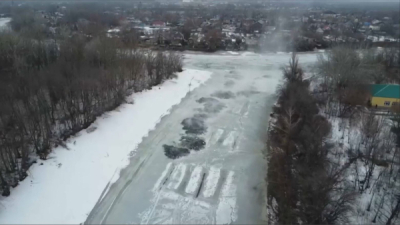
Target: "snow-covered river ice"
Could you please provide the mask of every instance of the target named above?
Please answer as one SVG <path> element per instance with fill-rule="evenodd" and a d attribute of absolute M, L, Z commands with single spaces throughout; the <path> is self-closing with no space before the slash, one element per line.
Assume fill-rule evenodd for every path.
<path fill-rule="evenodd" d="M 86 223 L 95 224 L 143 223 L 147 224 L 164 223 L 170 224 L 183 223 L 209 224 L 248 223 L 261 223 L 264 219 L 265 176 L 267 164 L 262 152 L 265 148 L 269 115 L 276 100 L 275 92 L 282 78 L 281 67 L 289 62 L 290 54 L 258 54 L 246 52 L 238 54 L 226 52 L 216 54 L 184 53 L 184 68 L 209 71 L 213 74 L 204 84 L 188 93 L 179 104 L 174 106 L 171 110 L 142 141 L 130 163 L 121 173 L 120 177 L 109 189 L 106 195 L 101 198 L 89 215 Z M 307 67 L 316 61 L 317 53 L 299 54 L 300 65 Z"/>

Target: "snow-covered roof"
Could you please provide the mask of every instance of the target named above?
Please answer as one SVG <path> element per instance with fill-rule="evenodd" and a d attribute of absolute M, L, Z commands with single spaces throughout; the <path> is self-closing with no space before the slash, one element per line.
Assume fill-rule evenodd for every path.
<path fill-rule="evenodd" d="M 120 32 L 120 29 L 118 28 L 113 28 L 115 29 L 110 29 L 106 32 L 111 33 L 116 33 Z"/>

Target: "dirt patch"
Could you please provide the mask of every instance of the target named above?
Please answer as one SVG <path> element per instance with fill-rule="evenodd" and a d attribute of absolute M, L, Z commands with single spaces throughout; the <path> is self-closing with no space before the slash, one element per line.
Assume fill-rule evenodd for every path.
<path fill-rule="evenodd" d="M 181 123 L 183 126 L 183 130 L 185 130 L 186 134 L 203 134 L 205 131 L 206 133 L 207 128 L 205 125 L 204 118 L 203 118 L 200 116 L 198 116 L 202 114 L 197 114 L 193 116 L 194 117 L 184 119 Z"/>
<path fill-rule="evenodd" d="M 252 90 L 248 90 L 246 91 L 241 91 L 236 94 L 243 96 L 248 97 L 255 94 L 259 94 L 261 92 Z"/>
<path fill-rule="evenodd" d="M 235 83 L 233 80 L 229 80 L 225 82 L 224 85 L 226 87 L 232 87 Z"/>
<path fill-rule="evenodd" d="M 165 155 L 169 158 L 174 159 L 188 155 L 190 153 L 188 149 L 187 148 L 183 148 L 177 147 L 170 145 L 163 145 Z"/>
<path fill-rule="evenodd" d="M 213 93 L 212 96 L 215 97 L 222 99 L 230 99 L 235 97 L 235 94 L 233 92 L 229 91 L 220 91 Z"/>
<path fill-rule="evenodd" d="M 206 144 L 206 143 L 203 138 L 202 138 L 195 136 L 182 136 L 180 140 L 181 141 L 181 145 L 186 148 L 197 151 L 203 149 Z"/>

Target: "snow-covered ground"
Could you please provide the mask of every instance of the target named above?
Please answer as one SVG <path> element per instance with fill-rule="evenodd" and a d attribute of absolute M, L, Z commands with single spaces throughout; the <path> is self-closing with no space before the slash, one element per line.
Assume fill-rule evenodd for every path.
<path fill-rule="evenodd" d="M 360 158 L 348 169 L 347 176 L 348 181 L 357 193 L 356 200 L 353 205 L 353 209 L 348 216 L 351 224 L 369 224 L 373 222 L 374 218 L 377 220 L 373 223 L 380 224 L 385 224 L 391 206 L 389 202 L 391 196 L 399 186 L 399 183 L 388 176 L 389 167 L 379 165 L 375 165 L 370 180 L 370 187 L 363 187 L 366 189 L 361 191 L 359 186 L 363 184 L 359 182 L 366 178 L 367 170 L 366 159 Z M 335 161 L 343 165 L 349 161 L 349 151 L 356 153 L 358 149 L 364 153 L 365 144 L 364 144 L 362 135 L 363 123 L 368 115 L 366 112 L 356 117 L 351 123 L 348 118 L 329 117 L 332 127 L 332 133 L 331 140 L 335 145 L 335 150 L 330 157 Z M 395 144 L 394 135 L 390 132 L 391 124 L 389 117 L 378 115 L 374 119 L 382 124 L 378 138 L 375 142 L 379 143 L 379 147 L 373 151 L 377 151 L 377 159 L 381 161 L 391 162 L 393 151 Z M 385 195 L 387 204 L 380 205 L 383 193 Z M 386 183 L 389 179 L 392 183 L 388 188 Z M 387 145 L 383 151 L 382 143 Z M 382 140 L 386 140 L 385 144 Z"/>
<path fill-rule="evenodd" d="M 370 111 L 366 108 L 359 107 L 351 119 L 346 117 L 337 117 L 339 105 L 335 102 L 323 107 L 320 113 L 328 119 L 331 124 L 331 135 L 328 141 L 333 145 L 332 150 L 329 154 L 330 160 L 342 166 L 349 162 L 351 158 L 358 157 L 346 171 L 345 177 L 346 187 L 355 192 L 355 200 L 352 205 L 352 209 L 347 216 L 351 224 L 386 224 L 391 211 L 396 203 L 395 197 L 400 189 L 400 184 L 396 178 L 396 173 L 399 169 L 399 165 L 393 155 L 396 153 L 395 148 L 395 135 L 391 130 L 393 123 L 391 114 L 387 112 L 379 112 Z M 311 84 L 311 90 L 318 92 L 318 86 L 321 81 L 314 80 Z M 367 184 L 368 170 L 372 168 L 368 186 Z M 394 158 L 393 171 L 395 171 L 390 173 L 391 163 Z M 375 137 L 366 132 L 372 132 L 378 135 Z M 397 224 L 399 221 L 392 220 L 393 224 Z"/>
<path fill-rule="evenodd" d="M 142 30 L 145 34 L 151 35 L 156 31 L 162 30 L 161 31 L 165 30 L 169 30 L 171 28 L 167 27 L 156 27 L 142 26 L 144 27 L 139 26 L 134 28 Z"/>
<path fill-rule="evenodd" d="M 65 224 L 80 223 L 86 220 L 87 215 L 92 209 L 106 186 L 118 179 L 120 170 L 128 164 L 130 156 L 134 156 L 136 147 L 149 132 L 153 129 L 163 116 L 167 115 L 172 106 L 178 104 L 187 94 L 210 78 L 211 73 L 206 71 L 186 69 L 175 79 L 166 81 L 162 85 L 154 87 L 150 90 L 134 94 L 128 97 L 127 101 L 135 104 L 125 104 L 97 119 L 91 127 L 78 133 L 75 137 L 70 139 L 67 144 L 68 149 L 60 147 L 54 149 L 46 161 L 39 161 L 30 168 L 28 177 L 12 190 L 11 196 L 1 199 L 0 212 L 0 224 L 25 224 L 40 223 Z M 91 128 L 98 128 L 92 132 L 87 132 Z"/>
<path fill-rule="evenodd" d="M 0 30 L 3 30 L 7 28 L 9 23 L 11 20 L 11 18 L 0 18 Z"/>

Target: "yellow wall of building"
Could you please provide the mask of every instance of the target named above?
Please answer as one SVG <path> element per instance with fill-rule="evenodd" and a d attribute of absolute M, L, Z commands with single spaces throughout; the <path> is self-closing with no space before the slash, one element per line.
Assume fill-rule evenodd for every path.
<path fill-rule="evenodd" d="M 397 102 L 398 105 L 400 101 L 400 99 L 392 98 L 375 97 L 372 97 L 371 102 L 371 104 L 374 108 L 377 104 L 378 107 L 391 107 L 393 103 L 393 102 Z M 391 104 L 387 105 L 387 103 L 385 106 L 385 102 L 389 102 Z"/>

